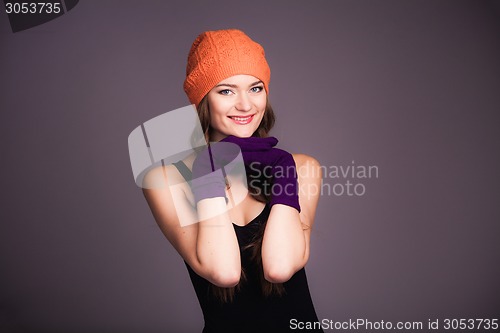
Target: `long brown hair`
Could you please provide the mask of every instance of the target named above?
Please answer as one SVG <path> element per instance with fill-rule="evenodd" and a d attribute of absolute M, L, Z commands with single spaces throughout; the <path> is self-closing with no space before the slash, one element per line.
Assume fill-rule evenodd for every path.
<path fill-rule="evenodd" d="M 251 260 L 257 265 L 259 272 L 260 282 L 262 294 L 266 297 L 272 295 L 282 295 L 285 291 L 283 284 L 279 283 L 271 283 L 265 279 L 263 270 L 261 253 L 262 241 L 267 220 L 266 219 L 254 236 L 251 242 L 241 250 L 246 251 L 250 251 Z M 275 115 L 267 95 L 266 97 L 266 105 L 263 117 L 259 126 L 252 136 L 257 137 L 267 137 L 275 122 Z M 197 111 L 206 141 L 210 141 L 211 124 L 210 112 L 207 93 L 197 107 Z M 235 292 L 239 290 L 241 286 L 246 280 L 246 276 L 244 270 L 242 269 L 240 281 L 235 287 L 227 288 L 218 287 L 212 284 L 211 289 L 214 296 L 222 302 L 230 302 L 234 299 Z M 264 194 L 267 191 L 260 191 L 253 186 L 249 186 L 248 189 L 251 196 L 255 199 L 261 202 L 268 203 L 270 198 Z"/>

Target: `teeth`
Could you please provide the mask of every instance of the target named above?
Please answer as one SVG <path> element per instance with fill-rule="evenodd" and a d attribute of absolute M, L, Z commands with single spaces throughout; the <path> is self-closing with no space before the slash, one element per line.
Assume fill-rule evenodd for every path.
<path fill-rule="evenodd" d="M 232 117 L 234 120 L 239 121 L 244 121 L 249 119 L 251 117 L 249 116 L 247 117 L 242 118 L 244 117 Z"/>

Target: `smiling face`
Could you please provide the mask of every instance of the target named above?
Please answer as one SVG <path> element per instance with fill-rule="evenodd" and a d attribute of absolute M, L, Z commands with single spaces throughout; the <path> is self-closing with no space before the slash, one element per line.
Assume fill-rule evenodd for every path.
<path fill-rule="evenodd" d="M 212 141 L 219 141 L 229 135 L 233 135 L 239 137 L 250 137 L 257 130 L 265 112 L 266 104 L 266 92 L 264 88 L 264 84 L 256 77 L 249 75 L 236 75 L 220 81 L 208 94 L 208 103 L 210 111 L 210 124 L 212 129 L 210 139 Z"/>

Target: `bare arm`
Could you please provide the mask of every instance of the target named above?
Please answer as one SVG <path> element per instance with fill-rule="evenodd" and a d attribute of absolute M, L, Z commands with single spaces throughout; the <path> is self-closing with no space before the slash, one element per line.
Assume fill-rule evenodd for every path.
<path fill-rule="evenodd" d="M 230 287 L 236 285 L 240 279 L 241 267 L 239 249 L 235 232 L 226 210 L 225 200 L 221 198 L 211 198 L 200 201 L 197 208 L 201 211 L 217 209 L 222 214 L 197 223 L 198 219 L 197 213 L 188 199 L 191 194 L 186 184 L 183 190 L 182 186 L 169 187 L 167 177 L 176 177 L 174 183 L 181 183 L 181 177 L 174 166 L 158 167 L 149 172 L 145 179 L 146 184 L 154 184 L 153 188 L 144 188 L 143 192 L 155 219 L 163 233 L 182 257 L 196 273 L 216 285 L 222 287 Z M 192 224 L 181 226 L 180 217 L 183 221 L 190 220 Z"/>
<path fill-rule="evenodd" d="M 236 285 L 240 281 L 241 268 L 240 253 L 237 239 L 234 228 L 227 212 L 225 198 L 219 197 L 201 200 L 197 206 L 199 212 L 211 211 L 219 213 L 215 217 L 199 222 L 196 248 L 198 261 L 202 267 L 209 268 L 211 278 L 218 283 L 211 282 L 217 285 L 225 287 L 231 287 Z"/>
<path fill-rule="evenodd" d="M 294 157 L 298 173 L 300 213 L 295 209 L 289 206 L 278 204 L 272 207 L 263 238 L 262 251 L 262 260 L 265 277 L 269 282 L 278 283 L 288 281 L 298 270 L 305 266 L 309 257 L 311 231 L 318 202 L 321 185 L 321 172 L 319 162 L 310 156 L 295 153 Z"/>

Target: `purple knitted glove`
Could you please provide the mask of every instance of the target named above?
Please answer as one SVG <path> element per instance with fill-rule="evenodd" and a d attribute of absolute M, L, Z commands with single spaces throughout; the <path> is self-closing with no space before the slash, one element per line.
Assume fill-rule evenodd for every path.
<path fill-rule="evenodd" d="M 223 142 L 230 142 L 236 144 L 240 147 L 247 170 L 251 175 L 258 173 L 263 174 L 268 177 L 272 177 L 273 183 L 271 190 L 271 198 L 270 205 L 279 204 L 287 205 L 295 208 L 300 212 L 300 208 L 298 194 L 298 186 L 296 168 L 295 162 L 291 154 L 283 150 L 273 147 L 278 143 L 278 139 L 271 137 L 261 138 L 257 137 L 241 138 L 230 135 L 220 141 Z"/>
<path fill-rule="evenodd" d="M 198 153 L 193 163 L 192 172 L 192 179 L 191 186 L 196 204 L 200 201 L 207 198 L 224 197 L 228 201 L 225 195 L 226 181 L 226 172 L 225 168 L 231 168 L 231 162 L 235 160 L 240 151 L 239 147 L 231 143 L 222 143 L 216 142 L 211 144 Z"/>

